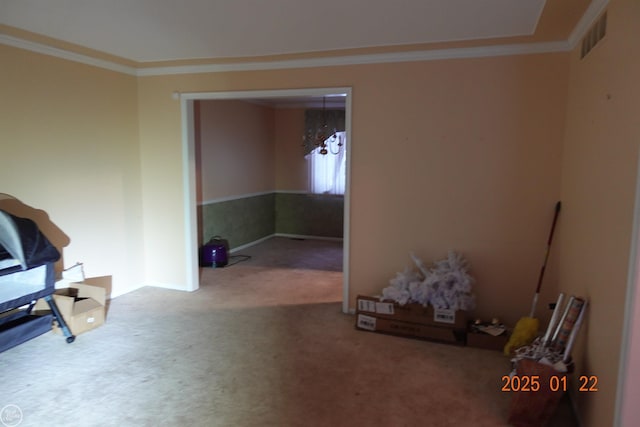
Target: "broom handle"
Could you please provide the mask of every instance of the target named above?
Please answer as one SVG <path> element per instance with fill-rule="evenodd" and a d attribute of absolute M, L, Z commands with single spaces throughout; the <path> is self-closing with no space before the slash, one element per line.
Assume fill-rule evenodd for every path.
<path fill-rule="evenodd" d="M 530 317 L 534 317 L 535 310 L 537 305 L 538 299 L 546 267 L 547 262 L 549 255 L 557 221 L 561 207 L 561 203 L 562 202 L 558 201 L 555 206 L 555 211 L 553 220 L 552 225 L 549 236 L 545 255 L 543 264 L 541 268 L 536 290 L 533 301 L 531 310 Z"/>

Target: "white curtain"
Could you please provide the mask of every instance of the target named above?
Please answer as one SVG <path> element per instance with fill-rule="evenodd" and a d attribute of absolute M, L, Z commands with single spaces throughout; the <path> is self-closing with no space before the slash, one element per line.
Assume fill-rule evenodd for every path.
<path fill-rule="evenodd" d="M 305 156 L 309 164 L 309 174 L 310 192 L 317 194 L 332 194 L 343 195 L 345 191 L 346 179 L 346 156 L 345 152 L 347 147 L 346 132 L 337 132 L 334 137 L 330 137 L 325 141 L 329 153 L 325 155 L 319 153 L 320 149 L 319 147 L 311 151 L 311 153 Z M 342 142 L 342 145 L 337 145 Z"/>

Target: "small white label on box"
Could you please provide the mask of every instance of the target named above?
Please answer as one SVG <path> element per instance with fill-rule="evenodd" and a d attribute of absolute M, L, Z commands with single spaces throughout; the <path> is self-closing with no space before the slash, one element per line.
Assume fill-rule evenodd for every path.
<path fill-rule="evenodd" d="M 434 309 L 434 321 L 437 322 L 443 323 L 454 324 L 455 322 L 455 312 L 454 310 L 446 309 Z"/>
<path fill-rule="evenodd" d="M 376 302 L 374 301 L 368 300 L 358 299 L 358 310 L 361 311 L 376 313 Z"/>
<path fill-rule="evenodd" d="M 94 317 L 90 317 L 88 318 L 87 319 L 87 323 L 93 323 L 95 322 L 95 318 Z"/>
<path fill-rule="evenodd" d="M 375 331 L 376 329 L 376 319 L 375 317 L 367 316 L 368 315 L 359 314 L 357 320 L 357 327 L 367 330 L 371 331 Z"/>
<path fill-rule="evenodd" d="M 393 315 L 394 313 L 394 307 L 393 303 L 376 302 L 375 309 L 376 313 Z"/>

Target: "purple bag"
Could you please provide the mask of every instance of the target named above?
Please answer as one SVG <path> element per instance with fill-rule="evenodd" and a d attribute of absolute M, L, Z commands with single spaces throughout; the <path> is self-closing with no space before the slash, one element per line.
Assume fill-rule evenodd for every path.
<path fill-rule="evenodd" d="M 205 267 L 212 267 L 217 268 L 226 266 L 228 263 L 228 252 L 229 248 L 227 240 L 223 239 L 219 236 L 214 236 L 211 240 L 200 248 L 200 266 Z"/>

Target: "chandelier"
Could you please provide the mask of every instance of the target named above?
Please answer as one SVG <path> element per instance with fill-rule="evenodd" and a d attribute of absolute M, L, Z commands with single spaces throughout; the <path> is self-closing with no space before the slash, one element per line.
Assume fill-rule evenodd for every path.
<path fill-rule="evenodd" d="M 335 155 L 339 154 L 343 144 L 342 139 L 338 137 L 336 128 L 329 129 L 326 116 L 326 100 L 323 96 L 322 120 L 322 124 L 315 129 L 309 128 L 303 138 L 305 143 L 302 145 L 309 145 L 313 147 L 312 151 L 319 147 L 318 153 L 322 155 L 326 155 L 330 153 Z"/>

